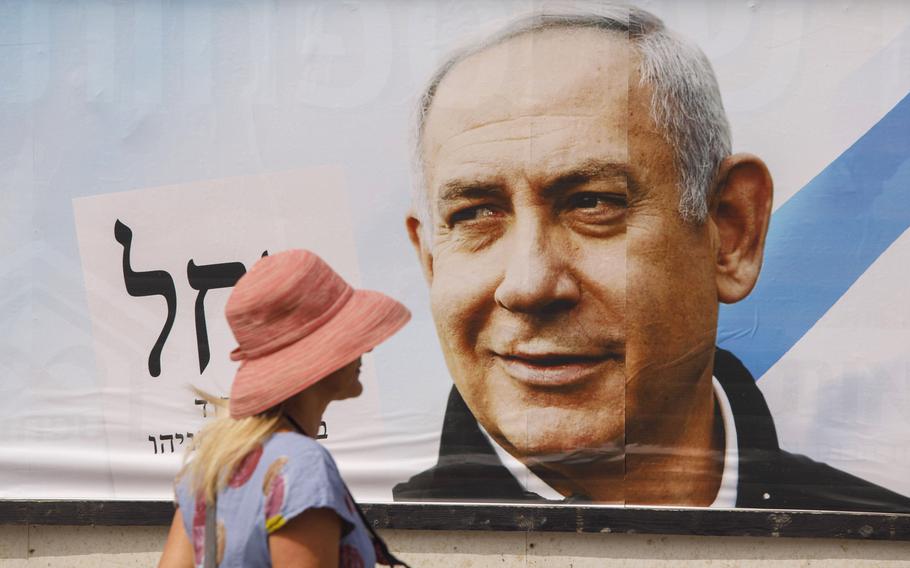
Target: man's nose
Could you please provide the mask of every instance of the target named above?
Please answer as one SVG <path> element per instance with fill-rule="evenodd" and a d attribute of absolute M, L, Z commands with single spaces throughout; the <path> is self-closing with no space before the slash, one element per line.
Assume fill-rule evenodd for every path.
<path fill-rule="evenodd" d="M 546 313 L 572 309 L 580 300 L 580 287 L 571 270 L 571 251 L 563 237 L 550 230 L 542 222 L 526 222 L 516 227 L 512 235 L 502 279 L 495 291 L 494 298 L 498 305 L 512 312 L 525 313 Z"/>

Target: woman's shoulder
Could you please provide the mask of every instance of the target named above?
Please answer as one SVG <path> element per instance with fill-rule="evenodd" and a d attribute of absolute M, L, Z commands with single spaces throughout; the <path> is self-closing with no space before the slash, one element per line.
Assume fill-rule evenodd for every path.
<path fill-rule="evenodd" d="M 326 467 L 332 470 L 336 469 L 334 461 L 327 449 L 321 444 L 313 439 L 295 432 L 278 432 L 271 436 L 264 445 L 263 452 L 263 457 L 269 461 L 281 460 L 282 462 L 306 469 L 314 467 Z"/>
<path fill-rule="evenodd" d="M 242 490 L 246 487 L 261 487 L 264 495 L 268 496 L 276 492 L 281 495 L 286 487 L 305 488 L 313 484 L 320 485 L 341 485 L 340 475 L 335 464 L 327 450 L 314 440 L 292 432 L 280 432 L 272 435 L 248 454 L 238 465 L 228 480 L 227 489 Z"/>
<path fill-rule="evenodd" d="M 305 436 L 290 432 L 280 432 L 273 435 L 265 444 L 259 468 L 264 499 L 264 510 L 266 518 L 266 529 L 270 533 L 279 528 L 289 519 L 310 507 L 330 507 L 338 511 L 346 511 L 347 490 L 331 455 L 321 444 Z"/>
<path fill-rule="evenodd" d="M 307 454 L 326 454 L 328 453 L 324 446 L 312 438 L 292 431 L 280 431 L 273 434 L 265 443 L 265 451 L 279 451 L 288 449 Z"/>

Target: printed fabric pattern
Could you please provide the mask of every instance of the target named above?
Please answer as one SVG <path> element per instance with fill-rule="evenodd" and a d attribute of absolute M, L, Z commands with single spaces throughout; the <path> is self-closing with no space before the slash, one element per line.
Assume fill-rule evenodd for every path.
<path fill-rule="evenodd" d="M 343 528 L 339 549 L 339 567 L 358 568 L 375 565 L 376 559 L 373 543 L 341 478 L 334 460 L 326 449 L 313 439 L 290 431 L 275 434 L 244 458 L 230 477 L 226 488 L 218 494 L 216 533 L 217 565 L 222 568 L 263 568 L 271 566 L 267 536 L 310 508 L 332 508 L 342 520 Z M 194 550 L 194 563 L 199 568 L 204 564 L 206 503 L 192 493 L 190 480 L 185 478 L 178 481 L 175 491 L 186 529 Z"/>

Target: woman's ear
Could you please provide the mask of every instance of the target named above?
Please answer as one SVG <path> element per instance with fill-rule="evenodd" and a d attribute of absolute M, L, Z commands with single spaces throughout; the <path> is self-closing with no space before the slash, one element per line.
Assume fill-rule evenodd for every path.
<path fill-rule="evenodd" d="M 719 170 L 717 187 L 712 202 L 710 217 L 717 231 L 716 281 L 719 301 L 726 303 L 734 303 L 743 299 L 751 292 L 758 278 L 763 258 L 763 251 L 772 208 L 773 182 L 767 167 L 762 160 L 752 154 L 736 154 L 724 159 Z"/>

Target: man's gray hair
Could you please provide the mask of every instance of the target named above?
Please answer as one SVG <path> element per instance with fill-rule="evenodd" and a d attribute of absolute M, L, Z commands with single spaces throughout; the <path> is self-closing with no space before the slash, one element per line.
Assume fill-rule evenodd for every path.
<path fill-rule="evenodd" d="M 541 13 L 518 20 L 485 40 L 455 53 L 436 71 L 419 101 L 416 129 L 415 159 L 418 181 L 414 189 L 414 208 L 426 231 L 432 219 L 425 181 L 423 158 L 423 139 L 426 120 L 441 82 L 454 67 L 468 57 L 518 36 L 553 29 L 597 29 L 626 36 L 640 55 L 640 83 L 652 88 L 651 112 L 653 120 L 675 151 L 676 166 L 679 172 L 679 212 L 684 219 L 693 223 L 701 223 L 706 219 L 713 180 L 721 163 L 731 152 L 731 135 L 715 75 L 708 59 L 698 47 L 671 32 L 658 17 L 640 8 L 614 5 L 601 5 L 583 12 Z"/>

